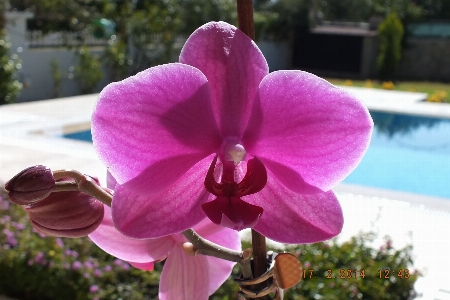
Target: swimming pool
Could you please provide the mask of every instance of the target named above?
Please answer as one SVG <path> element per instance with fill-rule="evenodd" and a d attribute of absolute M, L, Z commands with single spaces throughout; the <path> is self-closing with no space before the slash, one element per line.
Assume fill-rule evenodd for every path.
<path fill-rule="evenodd" d="M 434 196 L 450 198 L 450 119 L 443 119 L 376 112 L 371 112 L 375 125 L 374 130 L 369 148 L 361 162 L 355 170 L 343 181 L 349 183 Z"/>
<path fill-rule="evenodd" d="M 367 152 L 358 167 L 343 182 L 348 183 L 433 196 L 441 197 L 450 199 L 450 119 L 444 119 L 377 112 L 372 111 L 371 114 L 374 120 L 375 126 L 370 146 Z M 90 130 L 66 135 L 63 137 L 92 141 Z"/>

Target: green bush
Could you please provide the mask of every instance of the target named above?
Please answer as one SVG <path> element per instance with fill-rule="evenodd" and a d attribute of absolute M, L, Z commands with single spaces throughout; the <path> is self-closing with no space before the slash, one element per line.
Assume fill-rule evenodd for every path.
<path fill-rule="evenodd" d="M 361 233 L 346 242 L 338 244 L 335 240 L 307 245 L 287 245 L 285 249 L 271 248 L 278 253 L 284 251 L 292 253 L 299 257 L 302 264 L 303 272 L 302 280 L 294 287 L 285 291 L 285 299 L 305 300 L 309 299 L 346 300 L 353 299 L 376 300 L 392 299 L 399 300 L 415 299 L 416 295 L 414 284 L 421 273 L 413 268 L 412 251 L 411 245 L 397 250 L 392 247 L 392 241 L 389 237 L 385 237 L 385 243 L 377 249 L 370 246 L 376 237 L 375 233 Z M 212 300 L 237 299 L 238 287 L 230 278 L 211 298 Z M 238 277 L 240 268 L 234 267 L 233 276 Z M 243 248 L 251 248 L 250 244 L 244 244 Z"/>
<path fill-rule="evenodd" d="M 378 74 L 381 80 L 391 80 L 395 74 L 402 54 L 401 44 L 404 33 L 404 29 L 402 24 L 396 13 L 392 12 L 387 17 L 379 26 L 378 30 L 380 41 L 380 47 L 377 62 Z"/>
<path fill-rule="evenodd" d="M 103 75 L 101 68 L 101 63 L 100 59 L 95 56 L 91 54 L 88 47 L 85 46 L 77 51 L 79 61 L 77 66 L 75 66 L 74 72 L 74 76 L 79 86 L 81 94 L 86 94 L 93 93 L 97 85 L 100 81 L 102 79 Z"/>
<path fill-rule="evenodd" d="M 0 105 L 10 103 L 14 103 L 17 96 L 22 88 L 22 84 L 16 79 L 17 72 L 21 67 L 18 57 L 14 55 L 10 57 L 9 54 L 10 44 L 7 40 L 5 32 L 0 28 Z"/>
<path fill-rule="evenodd" d="M 25 212 L 20 206 L 10 203 L 4 191 L 0 190 L 0 295 L 4 295 L 19 299 L 59 300 L 64 299 L 70 300 L 101 299 L 127 299 L 136 300 L 157 298 L 159 277 L 162 266 L 157 264 L 154 272 L 147 272 L 135 269 L 126 262 L 115 258 L 102 251 L 87 238 L 73 239 L 48 237 L 33 230 Z"/>
<path fill-rule="evenodd" d="M 135 269 L 127 263 L 106 254 L 86 238 L 76 239 L 51 238 L 33 231 L 26 215 L 22 208 L 7 201 L 4 192 L 0 196 L 0 293 L 18 299 L 40 299 L 44 300 L 75 299 L 157 299 L 159 279 L 163 263 L 156 263 L 154 271 L 148 272 Z M 302 281 L 295 287 L 286 292 L 285 299 L 329 299 L 333 300 L 364 299 L 413 299 L 415 295 L 413 285 L 420 274 L 413 269 L 410 246 L 397 250 L 391 247 L 392 241 L 387 238 L 383 246 L 376 249 L 370 246 L 375 238 L 375 234 L 359 234 L 348 242 L 340 243 L 332 241 L 307 245 L 288 245 L 284 250 L 293 253 L 299 257 L 305 271 Z M 239 267 L 236 265 L 230 278 L 210 299 L 215 300 L 237 299 L 238 287 L 231 278 L 239 276 Z M 385 278 L 385 270 L 389 270 L 389 279 Z M 249 242 L 244 242 L 244 248 L 250 248 Z M 403 278 L 398 276 L 401 268 Z M 346 270 L 352 270 L 349 277 Z M 283 251 L 275 248 L 275 252 Z"/>

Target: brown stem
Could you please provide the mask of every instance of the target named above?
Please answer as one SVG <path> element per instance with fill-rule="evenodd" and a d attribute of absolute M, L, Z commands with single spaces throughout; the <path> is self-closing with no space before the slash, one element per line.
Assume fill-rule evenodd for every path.
<path fill-rule="evenodd" d="M 253 275 L 256 279 L 267 271 L 266 242 L 265 237 L 256 231 L 252 229 L 252 237 L 253 259 Z M 253 40 L 255 39 L 254 23 L 253 16 L 253 5 L 252 0 L 237 0 L 238 25 L 239 29 L 243 32 Z M 264 284 L 254 287 L 257 288 L 264 287 Z M 269 299 L 271 298 L 265 297 L 261 297 L 257 299 Z"/>
<path fill-rule="evenodd" d="M 266 242 L 265 237 L 253 229 L 251 230 L 252 236 L 253 258 L 254 262 L 253 263 L 253 274 L 255 278 L 259 277 L 267 271 L 267 267 L 266 246 Z"/>
<path fill-rule="evenodd" d="M 238 28 L 242 31 L 253 40 L 254 40 L 255 36 L 254 28 L 253 13 L 253 5 L 252 0 L 237 0 L 238 25 Z"/>

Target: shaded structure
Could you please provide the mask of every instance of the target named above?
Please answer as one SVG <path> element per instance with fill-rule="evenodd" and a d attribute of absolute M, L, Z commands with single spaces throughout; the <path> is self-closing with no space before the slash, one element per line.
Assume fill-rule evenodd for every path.
<path fill-rule="evenodd" d="M 308 31 L 300 32 L 297 36 L 294 43 L 294 51 L 293 66 L 296 68 L 313 72 L 322 76 L 327 76 L 353 78 L 368 78 L 376 76 L 377 38 L 378 34 L 376 30 L 377 26 L 368 23 L 338 22 L 329 22 L 325 21 L 320 25 L 316 26 Z"/>

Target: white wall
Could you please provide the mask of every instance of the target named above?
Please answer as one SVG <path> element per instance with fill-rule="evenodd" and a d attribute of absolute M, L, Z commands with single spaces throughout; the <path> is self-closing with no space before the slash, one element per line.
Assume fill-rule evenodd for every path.
<path fill-rule="evenodd" d="M 35 48 L 29 47 L 29 42 L 26 29 L 26 19 L 34 16 L 29 13 L 17 12 L 19 13 L 7 13 L 7 34 L 12 45 L 11 52 L 17 54 L 22 62 L 22 69 L 18 75 L 24 86 L 16 102 L 24 102 L 55 98 L 54 93 L 53 80 L 51 70 L 51 62 L 56 59 L 62 74 L 61 87 L 61 97 L 66 97 L 79 95 L 80 91 L 71 71 L 71 69 L 77 65 L 77 58 L 75 52 L 66 48 L 61 47 Z M 258 45 L 266 58 L 269 65 L 270 71 L 291 68 L 292 56 L 291 50 L 288 43 L 260 41 Z M 94 92 L 100 92 L 103 87 L 108 83 L 106 73 L 104 77 Z M 91 53 L 100 56 L 104 48 L 99 46 L 90 48 Z M 184 41 L 175 45 L 181 48 Z M 178 59 L 174 57 L 174 62 Z"/>
<path fill-rule="evenodd" d="M 53 60 L 57 61 L 60 70 L 62 74 L 61 85 L 61 97 L 75 96 L 80 94 L 78 86 L 72 75 L 70 69 L 74 67 L 77 63 L 77 59 L 75 51 L 64 48 L 30 48 L 27 37 L 26 24 L 27 19 L 33 17 L 33 14 L 21 12 L 13 13 L 8 12 L 6 15 L 6 30 L 11 46 L 11 54 L 17 54 L 21 61 L 22 68 L 19 74 L 19 79 L 25 85 L 17 99 L 17 102 L 22 102 L 54 98 L 54 93 L 53 80 L 51 70 L 51 64 Z M 95 92 L 99 92 L 107 83 L 106 75 L 98 85 Z M 95 47 L 90 50 L 95 55 L 101 55 L 103 48 L 99 47 Z"/>

